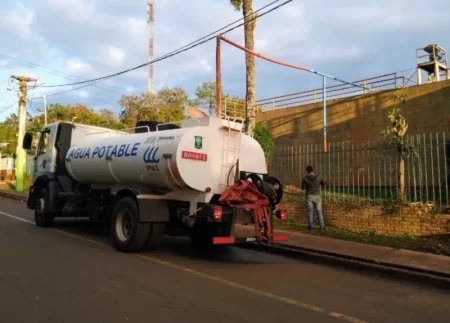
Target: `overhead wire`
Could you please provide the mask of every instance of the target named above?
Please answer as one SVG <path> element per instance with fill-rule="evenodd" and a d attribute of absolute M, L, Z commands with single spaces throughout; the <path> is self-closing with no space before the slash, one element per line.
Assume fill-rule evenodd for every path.
<path fill-rule="evenodd" d="M 61 71 L 43 66 L 39 64 L 15 57 L 2 53 L 0 53 L 0 56 L 9 59 L 15 60 L 27 65 L 38 68 L 42 70 L 47 73 L 51 74 L 68 79 L 74 79 L 83 80 L 83 78 L 73 75 L 65 73 Z M 114 92 L 122 93 L 123 91 L 131 92 L 136 93 L 135 91 L 128 90 L 111 85 L 107 84 L 103 84 L 99 85 L 96 85 L 101 89 L 109 91 L 113 91 L 114 88 Z M 111 88 L 111 89 L 104 88 L 103 86 L 105 86 Z"/>
<path fill-rule="evenodd" d="M 6 108 L 0 111 L 0 114 L 4 112 L 5 112 L 11 108 L 15 105 L 19 103 L 17 102 L 15 102 Z"/>
<path fill-rule="evenodd" d="M 275 10 L 293 1 L 294 0 L 288 0 L 272 8 L 267 11 L 257 15 L 256 14 L 260 11 L 275 3 L 281 0 L 276 0 L 271 3 L 236 21 L 230 24 L 191 43 L 171 52 L 160 57 L 156 59 L 136 66 L 122 71 L 101 77 L 79 82 L 70 83 L 66 84 L 48 85 L 43 85 L 39 87 L 46 88 L 59 87 L 76 85 L 89 83 L 87 86 L 94 84 L 98 82 L 118 76 L 141 68 L 169 58 L 201 45 L 216 38 L 218 36 L 217 33 L 230 26 L 250 16 L 254 16 L 249 20 L 226 30 L 219 34 L 225 34 L 230 32 L 258 18 L 262 17 Z M 79 88 L 69 90 L 58 93 L 60 94 L 65 93 L 79 89 Z"/>

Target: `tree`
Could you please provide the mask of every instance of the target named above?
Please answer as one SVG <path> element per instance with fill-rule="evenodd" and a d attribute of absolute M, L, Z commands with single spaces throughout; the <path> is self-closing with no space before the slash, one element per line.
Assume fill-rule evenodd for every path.
<path fill-rule="evenodd" d="M 399 201 L 403 204 L 407 202 L 405 186 L 405 159 L 412 157 L 417 159 L 418 155 L 416 148 L 411 144 L 405 136 L 408 126 L 405 119 L 400 113 L 400 109 L 397 104 L 389 114 L 388 117 L 391 123 L 392 124 L 382 131 L 382 136 L 387 140 L 389 140 L 389 144 L 395 149 L 399 157 L 399 169 L 397 173 L 399 186 L 398 197 Z M 401 100 L 402 104 L 405 105 L 407 99 L 397 96 L 394 101 Z"/>
<path fill-rule="evenodd" d="M 119 103 L 122 109 L 119 120 L 128 127 L 134 127 L 137 121 L 148 120 L 148 121 L 171 122 L 176 122 L 184 119 L 185 106 L 188 101 L 188 96 L 184 90 L 180 88 L 168 89 L 170 88 L 165 88 L 156 93 L 156 94 L 145 92 L 138 95 L 123 95 L 120 100 Z"/>
<path fill-rule="evenodd" d="M 10 155 L 16 151 L 17 144 L 18 122 L 18 117 L 16 114 L 12 114 L 2 122 L 0 124 L 0 142 L 6 143 L 10 144 L 5 147 L 1 147 L 2 155 L 5 156 Z"/>
<path fill-rule="evenodd" d="M 246 108 L 247 106 L 246 117 L 247 121 L 246 130 L 249 133 L 254 133 L 256 122 L 256 110 L 255 103 L 256 99 L 255 88 L 255 56 L 246 52 Z M 242 7 L 244 22 L 245 47 L 250 50 L 254 51 L 254 30 L 256 26 L 256 20 L 257 14 L 253 13 L 252 4 L 252 0 L 229 0 L 236 10 L 240 11 Z"/>
<path fill-rule="evenodd" d="M 106 108 L 102 109 L 97 113 L 86 106 L 78 104 L 73 106 L 69 105 L 65 106 L 57 103 L 48 105 L 47 110 L 49 123 L 57 121 L 74 121 L 80 123 L 114 129 L 122 129 L 126 127 L 119 122 L 112 111 Z M 15 151 L 17 143 L 21 141 L 17 137 L 18 119 L 17 115 L 13 114 L 0 123 L 0 141 L 7 141 L 11 144 L 7 148 L 3 148 L 2 152 L 7 154 Z M 26 126 L 26 131 L 36 133 L 40 131 L 44 125 L 44 114 L 42 113 L 39 115 L 28 118 Z"/>
<path fill-rule="evenodd" d="M 203 82 L 201 86 L 197 87 L 195 94 L 196 98 L 190 102 L 193 105 L 198 106 L 202 108 L 208 108 L 209 114 L 211 117 L 215 109 L 216 111 L 216 82 Z"/>

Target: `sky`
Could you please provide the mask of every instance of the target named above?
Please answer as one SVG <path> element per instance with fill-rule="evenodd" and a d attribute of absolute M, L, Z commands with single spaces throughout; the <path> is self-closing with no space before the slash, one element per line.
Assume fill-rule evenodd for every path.
<path fill-rule="evenodd" d="M 285 62 L 305 66 L 350 81 L 362 79 L 415 67 L 416 49 L 436 43 L 450 51 L 450 40 L 448 36 L 450 1 L 444 0 L 365 0 L 295 0 L 258 19 L 255 34 L 255 51 Z M 148 62 L 147 0 L 1 0 L 0 5 L 0 120 L 17 111 L 17 88 L 17 84 L 10 84 L 10 76 L 14 74 L 30 76 L 38 79 L 37 85 L 64 84 L 108 75 Z M 154 58 L 157 58 L 200 38 L 242 17 L 242 13 L 235 10 L 227 0 L 155 0 Z M 118 102 L 122 94 L 137 94 L 148 89 L 148 69 L 144 67 L 96 85 L 52 96 L 54 93 L 74 89 L 75 87 L 44 88 L 38 87 L 29 92 L 28 112 L 34 116 L 43 106 L 42 94 L 48 95 L 47 103 L 84 104 L 96 110 L 107 107 L 117 114 L 121 111 Z M 202 81 L 215 81 L 215 39 L 193 49 L 154 64 L 154 89 L 181 87 L 192 97 Z M 319 76 L 270 63 L 256 58 L 256 90 L 257 100 L 320 87 L 322 80 Z M 243 97 L 245 93 L 245 56 L 243 52 L 222 42 L 222 80 L 224 93 Z M 243 26 L 225 35 L 230 40 L 244 44 Z M 253 0 L 253 9 L 257 10 L 274 0 Z"/>

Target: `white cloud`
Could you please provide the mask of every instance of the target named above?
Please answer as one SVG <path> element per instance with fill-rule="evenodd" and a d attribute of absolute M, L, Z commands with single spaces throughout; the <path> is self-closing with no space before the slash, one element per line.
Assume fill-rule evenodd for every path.
<path fill-rule="evenodd" d="M 111 65 L 119 65 L 122 63 L 125 56 L 125 53 L 119 48 L 112 46 L 108 46 L 105 51 L 106 52 L 106 56 L 107 62 Z"/>
<path fill-rule="evenodd" d="M 84 90 L 80 90 L 78 93 L 78 95 L 82 98 L 88 98 L 90 96 L 88 91 Z"/>
<path fill-rule="evenodd" d="M 85 74 L 91 71 L 92 68 L 90 64 L 83 62 L 75 60 L 69 60 L 67 64 L 67 68 L 69 69 L 70 73 L 74 74 L 79 75 Z"/>
<path fill-rule="evenodd" d="M 137 36 L 142 38 L 144 37 L 141 37 L 145 35 L 147 23 L 146 23 L 145 19 L 140 19 L 133 17 L 128 17 L 119 21 L 120 26 L 128 33 L 133 34 L 133 36 Z"/>
<path fill-rule="evenodd" d="M 205 71 L 211 71 L 212 69 L 212 67 L 206 59 L 201 59 L 199 62 L 199 66 Z"/>
<path fill-rule="evenodd" d="M 268 39 L 264 37 L 265 38 L 258 38 L 258 36 L 255 40 L 255 51 L 263 52 L 267 52 L 269 47 L 269 43 Z"/>

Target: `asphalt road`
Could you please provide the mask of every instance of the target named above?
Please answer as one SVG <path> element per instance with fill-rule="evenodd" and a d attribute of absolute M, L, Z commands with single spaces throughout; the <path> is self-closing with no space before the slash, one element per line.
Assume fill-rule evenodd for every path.
<path fill-rule="evenodd" d="M 221 247 L 212 254 L 193 250 L 186 238 L 166 238 L 160 250 L 136 254 L 125 254 L 115 251 L 109 243 L 107 230 L 87 221 L 59 220 L 53 229 L 37 228 L 33 222 L 33 213 L 26 209 L 24 203 L 0 198 L 0 323 L 29 322 L 216 322 L 366 322 L 448 322 L 450 313 L 450 292 L 349 271 L 344 268 L 335 268 L 233 247 Z"/>

